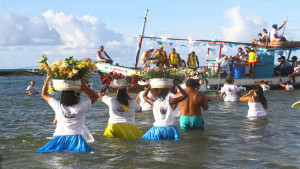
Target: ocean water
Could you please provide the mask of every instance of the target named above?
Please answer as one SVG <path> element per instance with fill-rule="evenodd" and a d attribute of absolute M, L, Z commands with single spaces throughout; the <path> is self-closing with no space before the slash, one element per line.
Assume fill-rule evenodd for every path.
<path fill-rule="evenodd" d="M 187 132 L 180 131 L 181 141 L 149 141 L 125 139 L 107 138 L 103 136 L 108 120 L 108 107 L 99 99 L 86 114 L 86 124 L 96 141 L 89 144 L 95 151 L 91 153 L 54 153 L 38 154 L 34 152 L 43 146 L 50 140 L 55 128 L 52 122 L 54 115 L 53 111 L 43 98 L 39 95 L 31 96 L 26 95 L 25 91 L 31 80 L 35 80 L 37 88 L 40 92 L 45 78 L 41 76 L 30 77 L 21 76 L 17 77 L 0 77 L 0 153 L 2 157 L 1 168 L 300 168 L 300 109 L 291 109 L 292 102 L 300 100 L 300 90 L 290 91 L 277 90 L 267 92 L 266 95 L 269 105 L 266 118 L 252 121 L 246 118 L 248 107 L 246 102 L 225 103 L 220 99 L 209 102 L 209 109 L 203 112 L 203 117 L 205 121 L 205 131 L 200 130 Z M 136 121 L 139 128 L 145 132 L 151 128 L 154 120 L 152 112 L 137 112 Z M 90 80 L 94 83 L 93 88 L 98 92 L 101 86 L 99 79 L 95 76 Z M 179 127 L 177 117 L 174 124 Z M 136 93 L 129 93 L 135 99 Z"/>

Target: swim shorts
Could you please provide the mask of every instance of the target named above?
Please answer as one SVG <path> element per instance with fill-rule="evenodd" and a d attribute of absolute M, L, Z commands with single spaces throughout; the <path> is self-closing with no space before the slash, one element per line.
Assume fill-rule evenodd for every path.
<path fill-rule="evenodd" d="M 203 116 L 180 116 L 179 123 L 180 121 L 180 129 L 185 131 L 199 129 L 204 130 L 204 121 L 202 117 Z"/>

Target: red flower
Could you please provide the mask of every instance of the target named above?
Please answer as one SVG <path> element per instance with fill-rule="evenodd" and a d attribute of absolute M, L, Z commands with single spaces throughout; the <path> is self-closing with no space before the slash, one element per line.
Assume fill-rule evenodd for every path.
<path fill-rule="evenodd" d="M 111 81 L 111 79 L 108 79 L 108 83 L 112 82 Z"/>
<path fill-rule="evenodd" d="M 115 76 L 118 74 L 115 72 L 112 74 Z"/>
<path fill-rule="evenodd" d="M 113 75 L 113 72 L 111 72 L 108 74 Z"/>
<path fill-rule="evenodd" d="M 122 76 L 122 74 L 120 73 L 117 75 Z"/>
<path fill-rule="evenodd" d="M 85 58 L 86 61 L 90 61 L 90 58 Z"/>
<path fill-rule="evenodd" d="M 126 76 L 121 76 L 122 79 L 126 78 L 124 77 Z"/>
<path fill-rule="evenodd" d="M 135 80 L 132 80 L 133 85 L 135 82 Z"/>
<path fill-rule="evenodd" d="M 127 88 L 127 91 L 130 91 L 130 88 Z"/>

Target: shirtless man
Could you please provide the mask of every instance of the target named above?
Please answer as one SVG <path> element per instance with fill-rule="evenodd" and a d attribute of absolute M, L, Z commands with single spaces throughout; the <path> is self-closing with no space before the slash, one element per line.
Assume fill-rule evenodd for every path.
<path fill-rule="evenodd" d="M 97 57 L 98 61 L 106 63 L 111 63 L 112 65 L 113 61 L 107 54 L 104 50 L 104 47 L 102 45 L 99 47 L 99 51 L 97 51 Z"/>
<path fill-rule="evenodd" d="M 150 47 L 149 50 L 148 50 L 144 52 L 142 57 L 140 61 L 140 63 L 143 65 L 141 66 L 145 66 L 147 61 L 151 59 L 152 55 L 152 53 L 154 50 L 154 48 L 152 47 Z"/>
<path fill-rule="evenodd" d="M 209 106 L 208 106 L 207 102 L 206 97 L 202 92 L 196 90 L 199 86 L 199 84 L 196 80 L 192 79 L 188 79 L 186 83 L 186 87 L 188 87 L 184 90 L 188 93 L 188 97 L 184 100 L 179 103 L 180 109 L 180 121 L 179 119 L 180 125 L 180 129 L 185 131 L 197 129 L 204 129 L 204 121 L 202 117 L 201 108 L 201 107 L 205 110 L 207 110 Z M 178 92 L 175 97 L 179 97 L 182 96 L 181 92 Z"/>

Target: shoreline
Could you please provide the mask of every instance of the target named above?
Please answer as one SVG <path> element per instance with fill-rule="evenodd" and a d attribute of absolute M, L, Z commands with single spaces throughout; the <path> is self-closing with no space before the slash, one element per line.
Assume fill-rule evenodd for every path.
<path fill-rule="evenodd" d="M 4 71 L 0 71 L 0 76 L 42 76 L 46 73 L 41 71 L 33 72 L 21 70 L 16 70 L 8 71 L 10 70 L 6 70 Z"/>

